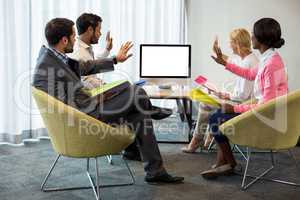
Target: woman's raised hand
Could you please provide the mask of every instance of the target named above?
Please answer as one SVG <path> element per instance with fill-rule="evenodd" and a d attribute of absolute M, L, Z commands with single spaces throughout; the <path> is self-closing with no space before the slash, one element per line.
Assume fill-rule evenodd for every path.
<path fill-rule="evenodd" d="M 225 66 L 227 64 L 226 60 L 225 60 L 222 52 L 219 46 L 218 42 L 218 38 L 216 36 L 216 38 L 213 45 L 213 50 L 216 55 L 216 56 L 213 55 L 211 56 L 215 61 L 216 62 L 220 64 Z"/>

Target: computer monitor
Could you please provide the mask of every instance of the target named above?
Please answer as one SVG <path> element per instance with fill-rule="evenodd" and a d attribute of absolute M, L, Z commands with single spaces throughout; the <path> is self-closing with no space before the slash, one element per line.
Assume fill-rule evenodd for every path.
<path fill-rule="evenodd" d="M 140 44 L 140 77 L 143 78 L 191 78 L 191 45 L 171 44 L 173 45 L 167 44 Z"/>

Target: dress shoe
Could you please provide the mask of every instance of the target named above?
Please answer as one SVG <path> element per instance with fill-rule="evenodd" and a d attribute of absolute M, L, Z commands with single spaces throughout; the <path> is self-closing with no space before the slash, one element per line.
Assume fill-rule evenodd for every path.
<path fill-rule="evenodd" d="M 214 179 L 220 176 L 229 175 L 233 174 L 234 170 L 230 164 L 227 164 L 217 167 L 211 169 L 203 172 L 201 174 L 203 178 L 208 179 Z"/>
<path fill-rule="evenodd" d="M 162 108 L 154 106 L 152 106 L 152 110 L 153 114 L 151 114 L 151 118 L 155 120 L 159 120 L 169 117 L 172 113 L 172 109 Z"/>
<path fill-rule="evenodd" d="M 167 173 L 165 173 L 160 175 L 154 176 L 146 175 L 145 180 L 147 183 L 151 184 L 168 183 L 170 184 L 181 183 L 184 181 L 184 177 L 180 177 L 172 176 Z"/>
<path fill-rule="evenodd" d="M 142 161 L 141 157 L 139 152 L 132 152 L 124 151 L 123 156 L 123 158 L 127 160 L 138 161 Z"/>

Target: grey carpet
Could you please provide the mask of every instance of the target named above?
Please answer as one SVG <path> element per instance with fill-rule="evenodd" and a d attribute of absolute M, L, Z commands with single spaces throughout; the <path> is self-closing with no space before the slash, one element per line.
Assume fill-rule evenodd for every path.
<path fill-rule="evenodd" d="M 163 156 L 166 168 L 171 172 L 185 177 L 185 183 L 177 185 L 169 185 L 155 186 L 146 184 L 143 179 L 144 175 L 142 164 L 138 162 L 129 162 L 137 181 L 134 186 L 110 188 L 105 188 L 101 190 L 102 199 L 107 200 L 113 199 L 126 200 L 137 200 L 142 199 L 146 200 L 185 199 L 217 200 L 238 199 L 242 200 L 263 199 L 270 200 L 295 199 L 299 199 L 300 193 L 300 187 L 288 186 L 270 182 L 260 182 L 255 185 L 246 191 L 240 191 L 241 178 L 237 176 L 224 177 L 211 181 L 204 180 L 199 173 L 213 164 L 215 157 L 215 153 L 210 153 L 202 152 L 194 154 L 185 154 L 181 153 L 180 148 L 184 145 L 174 144 L 160 144 L 160 148 Z M 20 147 L 13 147 L 5 145 L 0 146 L 0 200 L 39 200 L 43 199 L 60 200 L 66 199 L 79 200 L 87 199 L 88 200 L 95 199 L 91 190 L 70 191 L 60 192 L 44 193 L 40 191 L 40 186 L 41 182 L 55 158 L 55 155 L 48 140 L 42 140 L 39 142 L 26 142 L 24 146 Z M 53 176 L 49 180 L 49 186 L 85 186 L 89 184 L 88 180 L 84 172 L 85 160 L 63 158 L 58 164 Z M 109 183 L 119 183 L 129 181 L 129 177 L 119 157 L 113 156 L 114 165 L 110 166 L 105 159 L 101 159 L 100 163 L 101 167 L 100 171 L 102 184 Z M 300 182 L 300 169 L 297 169 L 293 161 L 287 152 L 280 152 L 275 155 L 279 167 L 269 175 L 271 175 Z M 174 121 L 179 126 L 171 131 L 161 125 L 155 124 L 157 132 L 157 138 L 165 140 L 185 140 L 187 136 L 184 126 L 186 126 Z M 250 169 L 256 173 L 258 169 L 266 168 L 269 160 L 268 154 L 260 153 L 256 153 L 253 158 L 254 163 Z M 300 148 L 296 148 L 292 150 L 300 163 Z M 240 156 L 236 155 L 240 163 L 245 163 Z M 171 121 L 166 121 L 167 125 Z"/>

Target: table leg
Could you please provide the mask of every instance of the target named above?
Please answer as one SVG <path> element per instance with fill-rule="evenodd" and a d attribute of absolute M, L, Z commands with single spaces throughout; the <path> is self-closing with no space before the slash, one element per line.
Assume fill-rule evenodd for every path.
<path fill-rule="evenodd" d="M 180 118 L 183 123 L 185 120 L 184 108 L 183 104 L 180 99 L 176 99 L 177 106 Z"/>
<path fill-rule="evenodd" d="M 192 101 L 188 99 L 184 99 L 182 100 L 183 102 L 183 112 L 185 116 L 185 118 L 187 122 L 190 129 L 192 129 L 193 120 L 192 119 Z"/>

